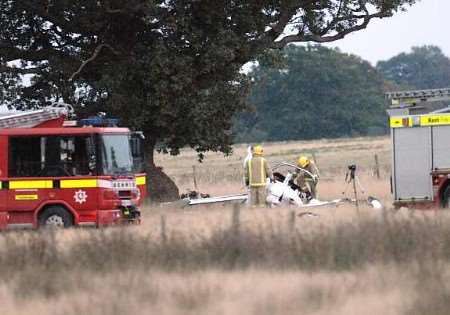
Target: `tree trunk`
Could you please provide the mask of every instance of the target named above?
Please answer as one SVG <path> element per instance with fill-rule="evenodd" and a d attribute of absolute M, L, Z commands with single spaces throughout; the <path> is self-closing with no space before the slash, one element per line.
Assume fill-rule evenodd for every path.
<path fill-rule="evenodd" d="M 179 189 L 171 178 L 164 173 L 162 167 L 157 167 L 154 162 L 154 154 L 155 142 L 147 140 L 145 142 L 145 147 L 146 159 L 145 168 L 147 175 L 147 187 L 148 197 L 150 201 L 155 202 L 166 202 L 179 200 Z"/>

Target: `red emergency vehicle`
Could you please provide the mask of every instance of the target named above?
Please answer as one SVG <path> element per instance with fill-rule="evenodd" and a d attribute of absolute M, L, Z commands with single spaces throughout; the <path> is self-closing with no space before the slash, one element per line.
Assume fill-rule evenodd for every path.
<path fill-rule="evenodd" d="M 43 109 L 25 112 L 17 112 L 0 115 L 0 229 L 18 226 L 30 226 L 34 227 L 51 226 L 69 227 L 75 225 L 89 225 L 102 226 L 130 222 L 140 222 L 139 206 L 143 197 L 139 187 L 145 193 L 145 174 L 134 175 L 131 134 L 128 128 L 113 127 L 110 122 L 101 118 L 69 123 L 64 121 L 68 111 L 66 107 L 48 107 Z"/>

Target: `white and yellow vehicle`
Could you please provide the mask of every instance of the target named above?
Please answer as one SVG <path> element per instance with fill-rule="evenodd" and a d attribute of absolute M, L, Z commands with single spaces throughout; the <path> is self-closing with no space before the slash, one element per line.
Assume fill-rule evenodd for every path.
<path fill-rule="evenodd" d="M 392 103 L 389 110 L 392 146 L 392 171 L 391 184 L 395 207 L 398 208 L 402 206 L 427 209 L 427 208 L 450 207 L 450 106 L 437 110 L 433 110 L 433 103 L 446 101 L 450 100 L 450 88 L 446 89 L 440 89 L 409 91 L 387 93 L 386 98 Z"/>

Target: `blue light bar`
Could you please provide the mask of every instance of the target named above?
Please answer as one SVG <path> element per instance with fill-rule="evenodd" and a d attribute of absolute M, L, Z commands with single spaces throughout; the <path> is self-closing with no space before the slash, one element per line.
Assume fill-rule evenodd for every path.
<path fill-rule="evenodd" d="M 104 127 L 116 127 L 119 123 L 120 120 L 115 118 L 107 118 L 97 117 L 93 116 L 95 117 L 91 117 L 84 119 L 79 120 L 78 125 L 81 126 Z"/>

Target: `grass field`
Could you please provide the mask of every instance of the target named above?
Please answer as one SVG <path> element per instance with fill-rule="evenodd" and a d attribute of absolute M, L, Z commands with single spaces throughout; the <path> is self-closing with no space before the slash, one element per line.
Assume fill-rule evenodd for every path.
<path fill-rule="evenodd" d="M 298 210 L 291 208 L 267 209 L 249 209 L 222 205 L 182 208 L 174 204 L 146 206 L 143 210 L 144 220 L 142 225 L 101 230 L 89 229 L 75 229 L 63 231 L 17 231 L 0 234 L 0 314 L 257 314 L 436 314 L 447 314 L 450 307 L 450 219 L 445 212 L 378 211 L 364 206 L 358 211 L 349 205 L 316 209 L 317 217 L 297 216 Z M 387 206 L 391 202 L 389 188 L 389 140 L 385 138 L 362 138 L 306 142 L 264 143 L 266 155 L 272 164 L 283 160 L 294 161 L 300 153 L 314 154 L 323 175 L 319 188 L 322 200 L 340 197 L 345 186 L 344 180 L 347 164 L 357 164 L 361 182 L 367 192 L 380 198 Z M 183 190 L 193 189 L 193 165 L 199 189 L 203 192 L 214 194 L 243 192 L 241 163 L 245 156 L 246 146 L 236 146 L 234 155 L 227 157 L 210 153 L 202 164 L 197 163 L 195 154 L 187 149 L 178 157 L 158 156 L 157 161 Z M 373 176 L 374 154 L 379 156 L 381 179 Z"/>
<path fill-rule="evenodd" d="M 384 184 L 390 175 L 390 139 L 386 137 L 375 137 L 373 138 L 337 139 L 329 140 L 267 143 L 262 144 L 264 148 L 266 157 L 271 164 L 283 161 L 294 163 L 301 154 L 314 156 L 321 172 L 323 182 L 343 183 L 348 164 L 356 164 L 358 168 L 358 174 L 364 179 L 373 179 L 372 175 L 375 167 L 374 155 L 378 155 L 380 173 Z M 219 153 L 208 153 L 203 163 L 198 163 L 196 153 L 191 150 L 183 150 L 179 156 L 158 155 L 155 159 L 157 164 L 163 167 L 164 171 L 172 177 L 180 188 L 181 192 L 187 189 L 193 189 L 193 166 L 195 169 L 197 182 L 199 189 L 206 192 L 219 193 L 234 192 L 238 189 L 244 190 L 242 183 L 242 163 L 247 154 L 247 145 L 236 145 L 232 155 L 227 157 Z M 321 191 L 328 190 L 328 185 L 323 184 Z"/>

